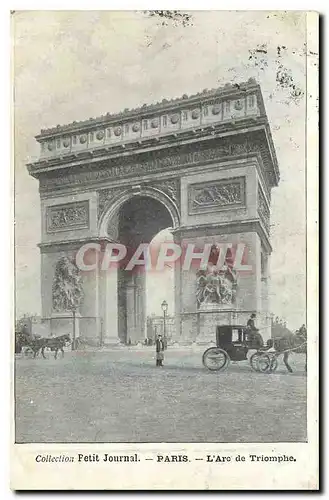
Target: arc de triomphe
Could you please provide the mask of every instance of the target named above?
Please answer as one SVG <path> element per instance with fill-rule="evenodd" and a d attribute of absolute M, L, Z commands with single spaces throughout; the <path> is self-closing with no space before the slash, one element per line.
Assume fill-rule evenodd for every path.
<path fill-rule="evenodd" d="M 251 312 L 256 312 L 263 328 L 268 318 L 268 260 L 271 250 L 269 238 L 271 189 L 279 183 L 279 172 L 270 130 L 259 85 L 253 79 L 239 85 L 227 85 L 221 88 L 151 105 L 113 115 L 107 114 L 101 117 L 44 130 L 36 137 L 41 149 L 39 160 L 28 165 L 29 173 L 39 181 L 42 225 L 41 258 L 42 316 L 55 319 L 62 313 L 54 310 L 52 291 L 56 265 L 63 256 L 73 259 L 78 249 L 85 243 L 121 242 L 132 247 L 151 240 L 161 229 L 171 227 L 175 242 L 181 246 L 192 243 L 198 248 L 208 244 L 244 244 L 246 249 L 245 259 L 251 270 L 231 279 L 231 292 L 205 302 L 198 295 L 201 284 L 210 282 L 207 273 L 198 273 L 192 268 L 185 270 L 178 264 L 175 270 L 175 310 L 177 339 L 192 340 L 214 334 L 214 325 L 228 323 L 245 324 Z M 82 276 L 84 298 L 79 313 L 82 318 L 95 318 L 95 321 L 80 321 L 80 335 L 91 342 L 98 342 L 101 335 L 105 344 L 119 338 L 123 341 L 130 337 L 134 341 L 143 339 L 146 333 L 145 302 L 145 274 L 119 270 L 103 273 L 97 269 Z"/>

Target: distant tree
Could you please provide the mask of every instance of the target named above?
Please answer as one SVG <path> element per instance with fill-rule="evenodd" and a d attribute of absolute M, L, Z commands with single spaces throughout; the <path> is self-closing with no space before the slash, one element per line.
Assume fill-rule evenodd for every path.
<path fill-rule="evenodd" d="M 24 316 L 16 321 L 15 326 L 15 331 L 19 333 L 27 333 L 25 334 L 31 333 L 31 318 L 26 315 L 24 315 Z"/>
<path fill-rule="evenodd" d="M 57 262 L 52 290 L 53 305 L 53 309 L 58 312 L 71 311 L 74 309 L 78 309 L 82 302 L 83 296 L 82 279 L 79 270 L 73 261 L 72 261 L 67 257 L 63 257 Z"/>

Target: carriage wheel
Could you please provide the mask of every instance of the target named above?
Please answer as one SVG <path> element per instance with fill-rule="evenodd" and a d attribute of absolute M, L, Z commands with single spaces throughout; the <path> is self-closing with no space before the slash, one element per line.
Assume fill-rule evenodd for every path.
<path fill-rule="evenodd" d="M 229 364 L 230 360 L 229 356 L 225 350 L 215 347 L 211 347 L 204 352 L 202 359 L 203 365 L 208 369 L 212 371 L 218 371 L 226 369 Z"/>
<path fill-rule="evenodd" d="M 264 360 L 263 370 L 260 370 L 267 373 L 271 373 L 275 372 L 278 366 L 278 362 L 277 357 L 275 354 L 268 354 L 266 355 L 268 359 Z"/>
<path fill-rule="evenodd" d="M 260 354 L 257 350 L 250 358 L 250 364 L 253 370 L 259 372 L 260 370 L 259 371 L 258 361 L 260 355 L 261 357 L 261 352 Z"/>
<path fill-rule="evenodd" d="M 269 355 L 261 353 L 258 357 L 257 360 L 257 367 L 259 372 L 264 373 L 269 373 L 271 369 L 271 361 Z"/>
<path fill-rule="evenodd" d="M 275 355 L 265 354 L 266 353 L 259 355 L 257 362 L 258 366 L 258 370 L 262 373 L 271 373 L 275 371 L 277 369 L 278 363 L 277 359 Z"/>
<path fill-rule="evenodd" d="M 270 372 L 275 372 L 278 366 L 278 362 L 277 355 L 276 357 L 275 355 L 271 357 L 271 361 Z"/>
<path fill-rule="evenodd" d="M 278 361 L 276 355 L 266 353 L 257 351 L 259 352 L 254 353 L 250 358 L 250 364 L 254 371 L 265 373 L 275 372 L 278 366 Z"/>

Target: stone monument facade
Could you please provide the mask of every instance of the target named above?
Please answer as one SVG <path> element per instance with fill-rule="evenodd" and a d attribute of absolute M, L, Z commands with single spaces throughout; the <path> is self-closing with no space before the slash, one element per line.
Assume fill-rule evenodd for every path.
<path fill-rule="evenodd" d="M 165 99 L 160 103 L 97 118 L 44 130 L 36 137 L 41 149 L 39 160 L 28 165 L 29 173 L 39 181 L 42 224 L 41 258 L 42 290 L 42 313 L 44 317 L 57 316 L 59 299 L 53 302 L 53 286 L 58 262 L 63 258 L 74 261 L 77 250 L 85 243 L 104 245 L 109 242 L 122 242 L 130 248 L 149 241 L 162 229 L 171 227 L 175 242 L 183 248 L 192 243 L 198 249 L 210 244 L 213 256 L 223 245 L 230 249 L 220 271 L 210 262 L 205 270 L 185 269 L 177 263 L 175 271 L 175 311 L 177 340 L 191 341 L 214 337 L 215 324 L 245 324 L 252 311 L 258 313 L 258 325 L 265 327 L 268 320 L 268 263 L 271 252 L 270 237 L 270 217 L 271 189 L 279 184 L 279 170 L 260 87 L 253 79 L 239 85 L 230 85 L 169 101 Z M 145 289 L 145 275 L 126 272 L 120 269 L 107 273 L 96 271 L 81 274 L 83 299 L 78 307 L 81 318 L 95 318 L 95 322 L 80 321 L 80 336 L 92 343 L 126 341 L 128 336 L 134 341 L 146 338 Z M 243 258 L 250 270 L 239 274 L 235 268 L 236 254 L 243 247 Z"/>

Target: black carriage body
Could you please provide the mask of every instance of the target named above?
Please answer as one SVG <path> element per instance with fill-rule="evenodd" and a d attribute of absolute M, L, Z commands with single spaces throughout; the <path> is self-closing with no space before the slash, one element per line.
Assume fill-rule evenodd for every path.
<path fill-rule="evenodd" d="M 248 360 L 247 355 L 248 351 L 255 349 L 256 352 L 250 357 L 249 361 L 251 366 L 254 371 L 265 373 L 270 373 L 276 370 L 277 364 L 275 353 L 267 353 L 267 351 L 262 350 L 263 344 L 262 338 L 258 331 L 254 332 L 242 325 L 221 325 L 216 327 L 216 347 L 209 347 L 203 354 L 202 361 L 204 366 L 211 371 L 223 371 L 228 367 L 230 360 L 235 361 L 239 361 Z"/>
<path fill-rule="evenodd" d="M 232 361 L 239 361 L 246 360 L 249 347 L 247 339 L 247 333 L 245 327 L 240 325 L 227 325 L 223 326 L 217 326 L 216 331 L 216 346 L 226 351 Z"/>

